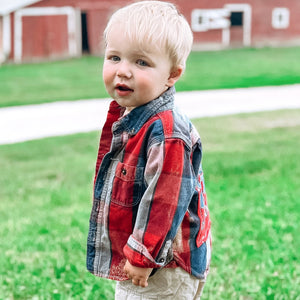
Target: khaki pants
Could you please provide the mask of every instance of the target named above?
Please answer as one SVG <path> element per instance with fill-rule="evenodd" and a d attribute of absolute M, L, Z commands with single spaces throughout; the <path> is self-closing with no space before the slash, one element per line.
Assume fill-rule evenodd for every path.
<path fill-rule="evenodd" d="M 156 272 L 153 276 L 148 279 L 148 286 L 144 288 L 132 284 L 131 280 L 117 282 L 115 293 L 115 300 L 148 300 L 152 299 L 163 300 L 199 300 L 206 280 L 200 280 L 178 267 L 179 268 L 164 268 Z"/>

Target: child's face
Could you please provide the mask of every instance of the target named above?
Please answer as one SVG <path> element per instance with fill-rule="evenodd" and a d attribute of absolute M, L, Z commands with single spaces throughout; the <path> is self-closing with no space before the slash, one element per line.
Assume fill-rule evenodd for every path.
<path fill-rule="evenodd" d="M 170 86 L 174 84 L 171 74 L 171 63 L 169 58 L 166 53 L 155 48 L 145 47 L 147 51 L 140 46 L 137 42 L 130 41 L 122 32 L 122 28 L 115 25 L 111 30 L 107 39 L 107 45 L 105 53 L 105 58 L 103 68 L 103 79 L 107 90 L 111 97 L 117 101 L 120 106 L 125 107 L 128 112 L 136 107 L 143 105 L 160 96 Z"/>

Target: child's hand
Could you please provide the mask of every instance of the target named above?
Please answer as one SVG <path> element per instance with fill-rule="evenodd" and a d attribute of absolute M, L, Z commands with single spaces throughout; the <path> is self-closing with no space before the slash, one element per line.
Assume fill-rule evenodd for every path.
<path fill-rule="evenodd" d="M 129 278 L 130 279 L 132 279 L 132 283 L 135 285 L 143 287 L 147 287 L 148 286 L 148 282 L 147 281 L 153 269 L 151 268 L 142 268 L 131 265 L 128 260 L 127 260 L 125 264 L 124 269 L 125 272 Z"/>

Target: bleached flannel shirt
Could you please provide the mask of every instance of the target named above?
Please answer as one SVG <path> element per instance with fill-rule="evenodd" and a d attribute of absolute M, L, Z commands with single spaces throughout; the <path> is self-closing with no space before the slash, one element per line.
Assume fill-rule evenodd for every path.
<path fill-rule="evenodd" d="M 123 270 L 126 260 L 135 266 L 149 268 L 180 267 L 198 278 L 204 278 L 208 268 L 210 256 L 208 246 L 208 238 L 210 230 L 210 222 L 201 164 L 202 151 L 200 137 L 191 122 L 174 108 L 174 98 L 175 88 L 171 88 L 160 97 L 131 111 L 128 115 L 122 117 L 124 110 L 115 101 L 111 102 L 106 121 L 102 131 L 96 167 L 96 173 L 94 185 L 94 198 L 90 221 L 87 249 L 87 269 L 95 275 L 116 280 L 128 280 Z"/>

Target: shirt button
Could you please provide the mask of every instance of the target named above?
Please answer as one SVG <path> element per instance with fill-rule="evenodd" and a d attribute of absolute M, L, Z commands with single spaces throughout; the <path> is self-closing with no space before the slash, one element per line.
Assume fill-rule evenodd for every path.
<path fill-rule="evenodd" d="M 121 172 L 123 175 L 126 175 L 127 172 L 126 169 L 122 169 Z"/>

